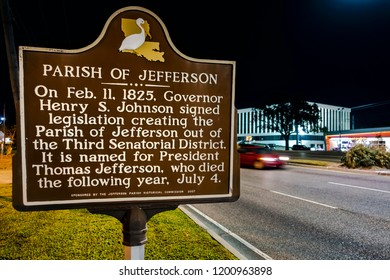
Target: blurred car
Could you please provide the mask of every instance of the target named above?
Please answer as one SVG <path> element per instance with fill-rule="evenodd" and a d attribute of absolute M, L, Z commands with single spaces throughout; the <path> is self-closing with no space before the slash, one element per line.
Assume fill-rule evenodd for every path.
<path fill-rule="evenodd" d="M 310 148 L 304 145 L 293 145 L 292 148 L 292 150 L 310 150 Z"/>
<path fill-rule="evenodd" d="M 238 149 L 240 156 L 240 163 L 242 167 L 252 167 L 257 169 L 272 168 L 278 168 L 282 167 L 286 164 L 289 159 L 289 157 L 281 156 L 267 146 L 265 145 L 261 146 L 253 145 L 241 145 Z"/>

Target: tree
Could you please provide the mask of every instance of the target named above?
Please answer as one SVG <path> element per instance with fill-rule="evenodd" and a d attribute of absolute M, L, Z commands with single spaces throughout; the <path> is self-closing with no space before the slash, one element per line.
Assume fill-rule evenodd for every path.
<path fill-rule="evenodd" d="M 287 102 L 270 105 L 266 105 L 261 108 L 255 108 L 255 119 L 259 120 L 259 124 L 270 131 L 279 132 L 285 141 L 285 150 L 289 150 L 289 143 L 290 135 L 295 132 L 297 135 L 297 142 L 298 140 L 298 130 L 299 126 L 304 132 L 319 132 L 320 129 L 319 124 L 320 117 L 319 113 L 320 113 L 318 106 L 314 103 L 311 104 L 305 101 L 293 101 L 291 102 Z"/>
<path fill-rule="evenodd" d="M 17 132 L 16 125 L 15 125 L 10 128 L 5 126 L 3 128 L 3 122 L 0 129 L 2 128 L 6 131 L 1 131 L 1 135 L 2 134 L 4 133 L 3 137 L 1 140 L 1 145 L 2 145 L 0 153 L 8 155 L 11 154 L 16 144 L 16 140 L 15 142 L 16 136 L 16 130 Z M 6 143 L 6 139 L 10 141 Z"/>

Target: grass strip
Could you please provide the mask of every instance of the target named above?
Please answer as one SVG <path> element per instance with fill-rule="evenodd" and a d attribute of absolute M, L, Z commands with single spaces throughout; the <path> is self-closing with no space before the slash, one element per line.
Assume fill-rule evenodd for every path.
<path fill-rule="evenodd" d="M 330 165 L 329 162 L 323 161 L 314 160 L 296 159 L 291 159 L 290 158 L 289 163 L 302 164 L 308 165 L 321 166 L 328 166 Z"/>
<path fill-rule="evenodd" d="M 0 183 L 0 260 L 124 260 L 124 251 L 122 243 L 122 224 L 116 219 L 108 215 L 92 214 L 86 209 L 35 211 L 20 212 L 15 210 L 12 205 L 12 184 L 6 183 Z M 233 260 L 237 259 L 234 255 L 209 235 L 207 231 L 199 226 L 179 209 L 175 209 L 157 214 L 148 221 L 147 242 L 145 246 L 145 260 Z M 1 173 L 8 168 L 0 163 Z"/>

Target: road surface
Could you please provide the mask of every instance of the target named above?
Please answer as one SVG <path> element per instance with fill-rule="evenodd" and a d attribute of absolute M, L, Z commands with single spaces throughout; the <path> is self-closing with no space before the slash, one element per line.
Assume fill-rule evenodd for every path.
<path fill-rule="evenodd" d="M 381 176 L 376 173 L 368 172 L 354 173 L 316 168 L 294 166 L 290 165 L 283 169 L 267 170 L 241 169 L 241 196 L 237 202 L 229 203 L 199 204 L 192 205 L 269 256 L 273 259 L 288 260 L 296 259 L 301 260 L 351 259 L 355 260 L 390 259 L 390 176 Z"/>

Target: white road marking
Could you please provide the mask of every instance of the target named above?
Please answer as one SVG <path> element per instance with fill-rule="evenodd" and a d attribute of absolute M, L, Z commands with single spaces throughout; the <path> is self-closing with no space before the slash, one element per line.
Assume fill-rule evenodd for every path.
<path fill-rule="evenodd" d="M 333 209 L 338 209 L 338 207 L 336 207 L 329 205 L 325 204 L 310 200 L 305 199 L 300 197 L 294 196 L 279 192 L 275 191 L 270 190 L 272 191 L 271 192 L 285 196 L 293 198 L 307 202 L 322 206 L 327 207 Z"/>
<path fill-rule="evenodd" d="M 386 193 L 390 193 L 390 191 L 383 190 L 371 188 L 361 187 L 358 186 L 345 184 L 333 182 L 327 182 L 330 184 L 343 186 L 353 188 L 368 190 L 373 191 L 381 192 Z"/>
<path fill-rule="evenodd" d="M 248 242 L 228 229 L 211 218 L 193 206 L 188 204 L 186 205 L 182 205 L 178 207 L 190 217 L 195 220 L 198 220 L 201 224 L 202 222 L 189 212 L 186 208 L 186 207 L 190 209 L 208 221 L 213 224 L 221 230 L 226 234 L 231 236 L 240 242 L 248 248 L 262 257 L 266 260 L 272 260 L 272 258 L 265 253 L 258 249 Z M 212 231 L 211 232 L 209 231 L 212 236 L 217 240 L 220 242 L 225 243 L 223 239 Z"/>

